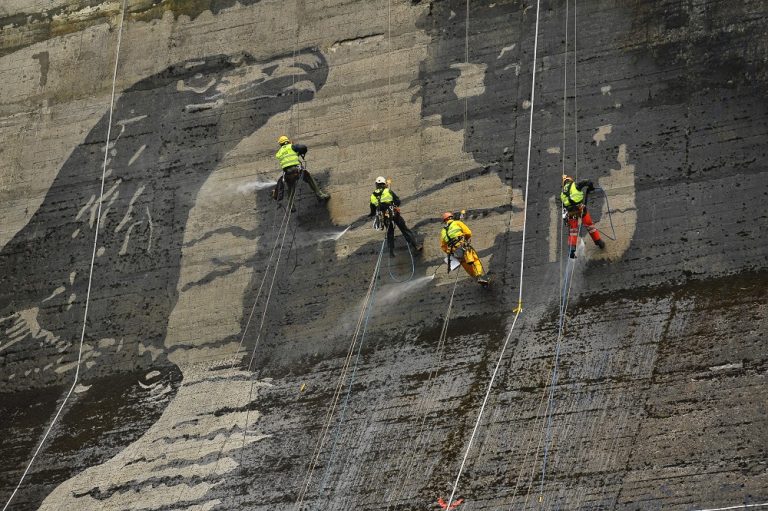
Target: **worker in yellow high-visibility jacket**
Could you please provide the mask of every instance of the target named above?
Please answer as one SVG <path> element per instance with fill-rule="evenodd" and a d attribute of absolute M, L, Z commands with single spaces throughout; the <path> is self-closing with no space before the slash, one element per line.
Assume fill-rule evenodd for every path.
<path fill-rule="evenodd" d="M 370 197 L 370 210 L 369 217 L 374 217 L 377 212 L 391 216 L 391 220 L 388 224 L 387 229 L 387 240 L 390 253 L 390 257 L 394 257 L 394 226 L 397 225 L 407 243 L 409 244 L 416 253 L 422 251 L 423 245 L 416 240 L 416 236 L 407 226 L 405 221 L 402 217 L 400 211 L 401 200 L 396 193 L 389 188 L 389 184 L 384 176 L 378 176 L 375 181 L 375 188 Z"/>
<path fill-rule="evenodd" d="M 446 254 L 457 259 L 468 274 L 476 279 L 478 283 L 484 286 L 488 285 L 489 281 L 484 272 L 482 264 L 477 253 L 469 244 L 472 234 L 471 230 L 460 220 L 455 220 L 453 213 L 447 212 L 442 215 L 443 225 L 441 232 L 441 248 Z"/>
<path fill-rule="evenodd" d="M 284 185 L 288 187 L 288 195 L 290 200 L 295 192 L 295 187 L 300 175 L 310 187 L 316 195 L 319 200 L 329 200 L 329 195 L 321 190 L 312 176 L 301 164 L 300 157 L 303 158 L 306 154 L 308 150 L 307 146 L 302 144 L 292 144 L 290 140 L 287 136 L 283 135 L 278 138 L 279 148 L 275 155 L 280 165 L 284 175 L 278 180 L 278 184 L 273 193 L 273 198 L 280 200 L 283 195 Z"/>

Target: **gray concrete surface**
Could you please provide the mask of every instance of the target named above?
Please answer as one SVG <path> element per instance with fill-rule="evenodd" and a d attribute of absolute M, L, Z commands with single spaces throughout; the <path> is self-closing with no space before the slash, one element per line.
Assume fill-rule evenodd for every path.
<path fill-rule="evenodd" d="M 8 509 L 436 510 L 451 491 L 518 299 L 536 3 L 519 1 L 295 0 L 126 1 L 124 24 L 122 1 L 13 0 L 0 5 L 0 300 L 0 502 L 5 506 L 70 388 L 75 386 Z M 699 509 L 768 502 L 766 384 L 768 180 L 765 163 L 768 138 L 767 6 L 760 0 L 563 1 L 542 2 L 523 284 L 524 309 L 510 340 L 457 490 L 461 509 Z M 563 169 L 599 183 L 609 198 L 595 197 L 589 208 L 605 232 L 612 218 L 617 237 L 601 252 L 588 244 L 578 249 L 551 413 L 546 412 L 557 339 L 563 251 L 556 194 Z M 397 257 L 384 262 L 362 348 L 355 346 L 337 406 L 327 420 L 382 240 L 363 217 L 377 175 L 391 176 L 406 220 L 426 243 L 409 284 L 392 283 L 410 272 L 410 258 L 398 235 Z M 319 205 L 303 183 L 275 273 L 270 257 L 284 212 L 268 196 L 277 174 L 275 139 L 283 132 L 310 147 L 307 166 L 333 198 Z M 438 242 L 441 211 L 466 209 L 477 247 L 494 280 L 488 291 L 460 275 L 445 344 L 438 342 L 455 275 L 444 274 Z M 103 170 L 106 174 L 83 348 L 79 350 Z M 116 97 L 107 145 L 114 62 Z M 317 467 L 307 470 L 320 444 Z M 570 16 L 566 56 L 566 9 Z"/>

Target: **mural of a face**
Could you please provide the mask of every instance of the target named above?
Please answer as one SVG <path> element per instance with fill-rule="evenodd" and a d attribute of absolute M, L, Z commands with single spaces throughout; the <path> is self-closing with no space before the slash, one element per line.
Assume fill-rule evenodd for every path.
<path fill-rule="evenodd" d="M 142 433 L 139 429 L 123 435 L 116 431 L 112 413 L 133 415 L 120 420 L 142 420 L 149 428 L 174 395 L 183 375 L 167 358 L 164 345 L 170 312 L 175 307 L 184 227 L 199 190 L 227 152 L 266 123 L 274 115 L 310 99 L 325 83 L 328 70 L 321 52 L 308 49 L 259 61 L 246 54 L 214 56 L 178 63 L 125 89 L 115 104 L 106 167 L 106 177 L 79 384 L 37 463 L 46 464 L 56 459 L 59 477 L 30 483 L 48 488 L 67 478 L 75 464 L 71 459 L 91 455 L 93 464 L 109 457 Z M 89 272 L 89 253 L 93 245 L 109 112 L 105 114 L 60 169 L 45 200 L 26 225 L 0 251 L 0 271 L 3 293 L 0 297 L 0 356 L 5 369 L 3 387 L 12 396 L 2 401 L 2 415 L 16 420 L 3 423 L 6 438 L 14 438 L 31 453 L 58 402 L 50 387 L 68 388 L 76 369 Z M 33 494 L 16 496 L 21 499 L 41 500 L 46 490 L 32 487 Z M 34 435 L 19 435 L 16 428 L 29 421 Z M 17 467 L 18 459 L 4 458 L 4 471 Z M 28 404 L 40 399 L 39 408 Z"/>

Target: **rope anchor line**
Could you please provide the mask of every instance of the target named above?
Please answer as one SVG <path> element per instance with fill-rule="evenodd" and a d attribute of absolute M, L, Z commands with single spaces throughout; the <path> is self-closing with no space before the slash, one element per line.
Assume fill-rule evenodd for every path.
<path fill-rule="evenodd" d="M 448 510 L 454 502 L 459 483 L 476 434 L 482 420 L 483 414 L 508 345 L 522 310 L 524 274 L 525 248 L 526 242 L 528 197 L 529 193 L 530 169 L 532 146 L 533 120 L 535 109 L 536 71 L 540 14 L 540 0 L 537 0 L 532 69 L 532 75 L 530 105 L 529 134 L 527 147 L 526 178 L 524 200 L 522 237 L 520 261 L 520 269 L 518 303 L 513 321 L 502 347 L 489 383 L 472 432 L 464 453 L 447 505 Z M 467 0 L 467 7 L 470 1 Z"/>
<path fill-rule="evenodd" d="M 303 483 L 293 509 L 298 511 L 304 503 L 310 487 L 313 475 L 318 464 L 331 429 L 331 424 L 344 387 L 344 383 L 349 372 L 353 356 L 357 347 L 357 353 L 348 392 L 338 426 L 340 428 L 348 401 L 361 350 L 371 313 L 384 250 L 387 240 L 383 240 L 378 257 L 361 309 L 348 351 L 342 366 L 333 396 L 331 405 L 326 413 L 324 424 L 320 437 L 313 451 L 312 458 L 307 468 Z M 322 491 L 332 460 L 332 456 L 328 461 L 328 463 L 321 487 Z M 330 455 L 334 454 L 336 443 L 335 439 Z M 336 438 L 337 440 L 340 429 L 336 429 Z"/>

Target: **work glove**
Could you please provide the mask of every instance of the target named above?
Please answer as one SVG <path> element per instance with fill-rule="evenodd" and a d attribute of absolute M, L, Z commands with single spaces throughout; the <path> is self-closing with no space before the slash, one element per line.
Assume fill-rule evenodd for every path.
<path fill-rule="evenodd" d="M 562 213 L 562 219 L 565 226 L 568 226 L 568 215 L 567 210 L 563 208 Z"/>
<path fill-rule="evenodd" d="M 571 259 L 575 259 L 576 257 L 576 250 L 575 248 L 571 248 L 569 252 L 569 258 Z"/>

